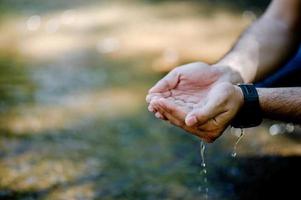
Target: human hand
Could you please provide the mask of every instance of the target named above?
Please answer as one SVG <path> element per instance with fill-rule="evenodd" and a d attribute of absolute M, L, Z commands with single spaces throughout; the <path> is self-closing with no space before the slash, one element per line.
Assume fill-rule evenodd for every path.
<path fill-rule="evenodd" d="M 239 73 L 234 71 L 230 68 L 225 66 L 220 65 L 216 65 L 210 66 L 208 64 L 200 62 L 185 65 L 178 67 L 173 70 L 156 84 L 155 86 L 150 89 L 146 99 L 149 104 L 154 99 L 163 98 L 171 98 L 179 103 L 193 103 L 200 102 L 208 92 L 213 85 L 218 82 L 224 82 L 238 83 L 243 82 L 241 77 Z M 156 113 L 157 117 L 162 119 L 165 117 L 155 110 L 149 105 L 149 111 Z"/>
<path fill-rule="evenodd" d="M 174 99 L 170 98 L 163 98 L 155 99 L 150 103 L 152 107 L 160 112 L 164 116 L 173 124 L 180 127 L 190 133 L 195 135 L 199 137 L 207 142 L 212 142 L 216 140 L 223 132 L 227 127 L 243 105 L 243 93 L 239 87 L 229 83 L 224 82 L 214 85 L 202 102 L 185 104 L 185 102 L 177 103 Z"/>
<path fill-rule="evenodd" d="M 150 89 L 146 99 L 149 104 L 153 100 L 161 98 L 167 98 L 175 103 L 182 105 L 182 110 L 185 109 L 186 111 L 191 110 L 191 105 L 201 102 L 208 92 L 211 87 L 218 82 L 227 82 L 236 83 L 243 82 L 241 77 L 239 73 L 234 71 L 229 67 L 217 64 L 213 66 L 208 66 L 210 65 L 204 63 L 198 62 L 178 67 L 173 70 L 156 84 L 155 86 Z M 156 117 L 162 119 L 168 119 L 157 110 L 153 108 L 151 103 L 148 108 L 150 112 L 154 112 Z M 175 115 L 180 115 L 182 111 L 179 109 Z"/>
<path fill-rule="evenodd" d="M 208 65 L 204 63 L 193 63 L 179 67 L 178 67 L 173 70 L 162 79 L 153 87 L 150 89 L 146 99 L 149 104 L 153 99 L 164 98 L 168 98 L 174 101 L 174 102 L 183 103 L 186 105 L 193 103 L 194 104 L 201 101 L 206 95 L 213 83 L 214 83 L 219 79 L 221 75 L 220 71 L 212 68 Z M 154 109 L 150 103 L 149 110 L 156 113 L 156 117 L 163 118 L 162 114 Z"/>
<path fill-rule="evenodd" d="M 206 140 L 203 132 L 194 126 L 187 126 L 185 123 L 185 116 L 197 106 L 205 102 L 205 100 L 211 88 L 216 84 L 220 82 L 226 82 L 237 83 L 242 82 L 241 76 L 236 72 L 225 66 L 217 65 L 213 66 L 203 63 L 192 63 L 174 69 L 154 86 L 149 92 L 146 99 L 149 104 L 148 109 L 152 112 L 154 112 L 157 118 L 167 120 L 173 124 L 182 128 L 189 132 L 202 137 Z M 156 105 L 157 101 L 161 106 Z"/>

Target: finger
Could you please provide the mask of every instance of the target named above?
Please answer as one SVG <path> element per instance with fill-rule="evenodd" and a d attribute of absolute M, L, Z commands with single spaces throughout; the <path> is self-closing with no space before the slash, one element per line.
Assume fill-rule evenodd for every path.
<path fill-rule="evenodd" d="M 158 110 L 170 123 L 181 128 L 184 128 L 185 123 L 169 113 L 164 109 L 160 106 L 158 106 Z"/>
<path fill-rule="evenodd" d="M 180 106 L 179 106 L 172 101 L 167 99 L 161 98 L 155 103 L 158 104 L 164 111 L 164 112 L 168 113 L 184 123 L 185 123 L 185 118 L 187 114 L 184 109 Z"/>
<path fill-rule="evenodd" d="M 215 141 L 218 137 L 220 137 L 226 128 L 227 128 L 228 124 L 218 120 L 223 120 L 227 114 L 223 113 L 224 114 L 221 114 L 215 118 L 211 119 L 207 122 L 198 127 L 199 130 L 206 133 L 206 136 L 207 142 L 211 143 Z"/>
<path fill-rule="evenodd" d="M 180 77 L 179 73 L 175 70 L 172 70 L 171 72 L 167 74 L 164 78 L 157 82 L 158 83 L 149 90 L 149 93 L 158 93 L 165 92 L 176 87 L 179 81 L 179 77 Z"/>
<path fill-rule="evenodd" d="M 161 114 L 166 117 L 166 121 L 167 120 L 172 124 L 183 129 L 187 132 L 193 135 L 194 135 L 208 143 L 209 143 L 213 142 L 212 138 L 209 137 L 207 133 L 207 132 L 201 130 L 197 128 L 191 127 L 186 126 L 182 116 L 178 116 L 176 117 L 169 113 L 173 113 L 175 112 L 171 112 L 170 108 L 167 109 L 160 106 L 156 107 Z M 167 112 L 168 111 L 170 112 Z"/>
<path fill-rule="evenodd" d="M 167 121 L 168 119 L 161 113 L 160 112 L 158 109 L 155 113 L 155 117 L 162 120 Z"/>
<path fill-rule="evenodd" d="M 153 110 L 152 111 L 155 115 L 157 118 L 167 120 L 167 119 L 163 112 L 161 111 L 164 109 L 160 108 L 159 102 L 158 104 L 158 99 L 156 99 L 152 101 L 151 102 L 149 105 L 149 110 Z M 157 113 L 157 117 L 156 115 Z"/>
<path fill-rule="evenodd" d="M 148 109 L 150 112 L 156 113 L 158 111 L 156 109 L 151 102 L 158 99 L 162 98 L 162 96 L 157 94 L 155 95 L 149 100 L 149 104 Z"/>
<path fill-rule="evenodd" d="M 174 104 L 169 100 L 161 98 L 162 99 L 152 101 L 151 104 L 154 108 L 170 121 L 173 124 L 177 126 L 182 127 L 185 123 L 184 124 L 185 115 L 187 115 L 183 112 L 181 110 L 178 106 Z"/>
<path fill-rule="evenodd" d="M 179 120 L 179 119 L 172 115 L 164 109 L 162 107 L 158 107 L 159 112 L 163 114 L 170 123 L 176 126 L 181 128 L 186 131 L 186 132 L 196 136 L 201 139 L 208 143 L 211 143 L 212 141 L 212 140 L 205 131 L 200 130 L 195 128 L 186 126 L 183 120 Z"/>
<path fill-rule="evenodd" d="M 146 102 L 149 103 L 153 100 L 161 98 L 166 98 L 171 96 L 171 92 L 169 91 L 161 93 L 151 93 L 146 96 Z"/>
<path fill-rule="evenodd" d="M 193 110 L 189 113 L 188 114 L 185 119 L 185 122 L 187 126 L 193 126 L 197 124 L 203 124 L 212 119 L 223 112 L 223 106 L 221 106 L 222 102 L 221 99 L 215 98 L 208 102 L 203 106 L 200 107 Z"/>
<path fill-rule="evenodd" d="M 155 113 L 155 108 L 154 110 L 153 106 L 149 105 L 148 108 L 149 111 Z"/>
<path fill-rule="evenodd" d="M 156 93 L 152 94 L 148 94 L 146 97 L 146 102 L 149 103 L 152 101 L 152 100 L 161 98 L 163 96 L 159 93 Z"/>
<path fill-rule="evenodd" d="M 156 112 L 155 115 L 156 118 L 161 119 L 163 120 L 164 118 L 163 116 L 160 112 Z"/>
<path fill-rule="evenodd" d="M 222 130 L 228 126 L 229 120 L 229 114 L 228 112 L 224 112 L 222 113 L 221 113 L 215 117 L 211 119 L 206 123 L 199 126 L 197 127 L 201 130 L 210 132 L 214 132 L 218 133 L 222 131 Z"/>

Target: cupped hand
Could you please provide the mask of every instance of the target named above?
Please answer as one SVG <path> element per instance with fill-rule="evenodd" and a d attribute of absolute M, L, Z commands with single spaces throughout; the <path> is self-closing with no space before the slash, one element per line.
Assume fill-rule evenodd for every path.
<path fill-rule="evenodd" d="M 218 82 L 227 82 L 236 83 L 243 82 L 241 76 L 236 72 L 225 66 L 211 66 L 205 63 L 200 62 L 196 62 L 178 67 L 174 69 L 163 78 L 159 81 L 150 89 L 146 99 L 149 104 L 153 99 L 163 98 L 171 98 L 177 101 L 181 102 L 190 103 L 194 104 L 201 101 L 205 97 L 212 86 Z M 148 109 L 152 112 L 156 112 L 150 105 Z"/>
<path fill-rule="evenodd" d="M 221 82 L 228 82 L 235 83 L 242 82 L 242 78 L 237 72 L 233 71 L 226 67 L 222 66 L 210 66 L 207 64 L 198 62 L 178 67 L 173 70 L 157 83 L 155 86 L 150 89 L 146 99 L 149 104 L 148 109 L 152 112 L 154 112 L 157 118 L 159 118 L 170 121 L 171 123 L 181 127 L 189 132 L 199 135 L 203 135 L 199 130 L 192 127 L 185 126 L 185 116 L 197 106 L 204 104 L 209 92 L 214 85 Z M 160 102 L 161 106 L 153 106 L 157 103 Z"/>
<path fill-rule="evenodd" d="M 204 63 L 194 63 L 178 67 L 173 70 L 162 79 L 153 87 L 150 89 L 146 99 L 149 104 L 153 99 L 164 98 L 171 98 L 176 101 L 183 102 L 187 104 L 192 103 L 194 104 L 201 101 L 208 92 L 213 83 L 214 83 L 221 77 L 221 73 L 217 70 Z M 156 112 L 150 104 L 149 111 Z"/>
<path fill-rule="evenodd" d="M 222 82 L 214 85 L 203 100 L 202 102 L 191 103 L 179 102 L 170 97 L 168 98 L 163 98 L 155 99 L 150 103 L 153 108 L 159 111 L 163 115 L 173 124 L 180 127 L 188 132 L 197 136 L 207 142 L 212 142 L 216 140 L 223 132 L 227 127 L 231 121 L 236 115 L 243 104 L 243 95 L 241 90 L 239 87 L 227 82 Z"/>

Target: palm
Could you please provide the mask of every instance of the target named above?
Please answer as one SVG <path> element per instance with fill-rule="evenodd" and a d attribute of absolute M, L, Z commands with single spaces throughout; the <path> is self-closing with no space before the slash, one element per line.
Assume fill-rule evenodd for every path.
<path fill-rule="evenodd" d="M 207 65 L 203 64 L 202 65 L 196 64 L 193 64 L 185 66 L 179 70 L 183 71 L 178 75 L 176 83 L 173 87 L 166 89 L 163 88 L 161 91 L 154 93 L 150 94 L 152 99 L 164 98 L 167 99 L 175 104 L 179 110 L 179 112 L 183 112 L 187 113 L 199 104 L 203 104 L 207 95 L 211 88 L 220 78 L 220 74 Z"/>
<path fill-rule="evenodd" d="M 220 135 L 227 125 L 227 124 L 237 111 L 237 109 L 229 109 L 228 107 L 234 107 L 230 104 L 227 106 L 224 105 L 229 96 L 229 92 L 235 94 L 232 83 L 242 82 L 242 78 L 238 73 L 223 67 L 211 67 L 204 63 L 193 63 L 175 69 L 158 82 L 153 88 L 151 88 L 147 97 L 147 101 L 149 104 L 149 110 L 155 113 L 156 117 L 167 120 L 171 123 L 182 128 L 187 131 L 203 139 L 208 142 L 212 142 Z M 239 99 L 237 96 L 233 95 L 233 99 Z M 221 82 L 225 82 L 222 84 L 218 84 Z"/>
<path fill-rule="evenodd" d="M 190 112 L 193 109 L 198 105 L 204 103 L 205 100 L 207 95 L 210 88 L 210 86 L 199 87 L 190 85 L 192 87 L 188 89 L 189 88 L 183 87 L 181 83 L 176 88 L 169 91 L 165 93 L 165 95 L 160 97 L 165 98 L 177 105 L 179 109 L 186 113 Z M 185 83 L 184 81 L 183 86 Z M 158 97 L 160 96 L 159 94 Z"/>

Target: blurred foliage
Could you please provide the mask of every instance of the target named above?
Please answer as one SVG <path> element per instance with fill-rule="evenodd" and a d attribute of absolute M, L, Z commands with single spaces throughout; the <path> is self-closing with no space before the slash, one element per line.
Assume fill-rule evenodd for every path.
<path fill-rule="evenodd" d="M 2 14 L 6 13 L 15 12 L 15 14 L 23 10 L 39 12 L 55 10 L 61 10 L 70 8 L 70 0 L 53 1 L 45 0 L 0 0 L 0 10 Z M 154 3 L 175 2 L 173 3 L 182 2 L 194 2 L 202 4 L 206 4 L 210 6 L 226 8 L 233 8 L 237 10 L 243 10 L 250 9 L 255 11 L 263 11 L 267 6 L 271 0 L 126 0 L 132 2 L 138 1 L 145 3 Z M 72 7 L 91 4 L 100 2 L 96 0 L 72 0 Z M 103 3 L 109 0 L 102 0 Z"/>
<path fill-rule="evenodd" d="M 233 8 L 239 10 L 243 10 L 250 9 L 256 11 L 263 11 L 268 5 L 271 1 L 272 0 L 189 0 L 187 1 L 194 2 L 204 4 L 206 4 L 210 6 L 214 6 L 226 8 Z M 183 2 L 183 0 L 141 0 L 145 2 L 155 3 L 170 2 L 174 1 L 175 3 L 178 2 Z"/>
<path fill-rule="evenodd" d="M 0 113 L 5 111 L 7 107 L 22 103 L 29 102 L 33 100 L 33 95 L 35 88 L 34 82 L 32 81 L 23 61 L 16 56 L 5 56 L 1 55 L 0 58 Z"/>

